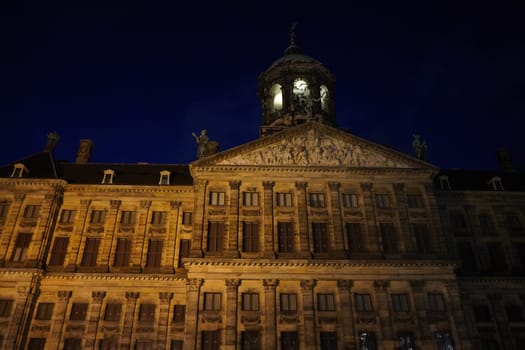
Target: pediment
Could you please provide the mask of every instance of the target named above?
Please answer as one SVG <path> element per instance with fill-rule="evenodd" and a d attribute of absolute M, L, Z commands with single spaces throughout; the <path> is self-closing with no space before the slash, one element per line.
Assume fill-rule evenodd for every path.
<path fill-rule="evenodd" d="M 263 138 L 197 161 L 193 165 L 242 166 L 284 167 L 348 167 L 371 168 L 417 168 L 432 167 L 430 164 L 388 148 L 363 139 L 339 129 L 334 128 L 315 122 L 311 122 L 277 134 Z"/>

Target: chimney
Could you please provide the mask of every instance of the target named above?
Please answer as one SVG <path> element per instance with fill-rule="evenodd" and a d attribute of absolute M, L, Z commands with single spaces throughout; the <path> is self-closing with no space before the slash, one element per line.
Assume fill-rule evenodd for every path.
<path fill-rule="evenodd" d="M 83 164 L 89 162 L 91 155 L 93 144 L 92 140 L 88 139 L 84 139 L 80 140 L 80 145 L 78 150 L 76 159 L 76 163 Z"/>
<path fill-rule="evenodd" d="M 514 169 L 512 162 L 511 157 L 509 153 L 506 149 L 501 148 L 496 151 L 497 161 L 498 161 L 499 169 L 503 171 L 513 171 Z"/>
<path fill-rule="evenodd" d="M 57 132 L 55 131 L 51 132 L 47 135 L 47 143 L 45 147 L 44 151 L 49 152 L 53 152 L 56 145 L 60 138 Z"/>

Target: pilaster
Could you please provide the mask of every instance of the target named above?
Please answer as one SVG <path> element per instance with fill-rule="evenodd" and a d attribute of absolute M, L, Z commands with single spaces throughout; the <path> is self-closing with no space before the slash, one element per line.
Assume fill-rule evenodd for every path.
<path fill-rule="evenodd" d="M 306 190 L 307 186 L 307 182 L 296 182 L 295 184 L 297 195 L 297 230 L 299 238 L 299 244 L 298 249 L 296 253 L 299 257 L 303 257 L 307 258 L 312 256 L 312 253 L 310 251 L 310 232 L 308 224 L 307 209 L 307 195 Z"/>
<path fill-rule="evenodd" d="M 237 291 L 241 281 L 240 279 L 229 279 L 225 281 L 226 289 L 226 324 L 224 344 L 224 350 L 233 350 L 236 348 L 237 330 Z"/>
<path fill-rule="evenodd" d="M 388 298 L 388 289 L 390 285 L 390 281 L 386 280 L 374 280 L 374 288 L 376 292 L 377 302 L 378 315 L 381 327 L 382 337 L 381 336 L 383 347 L 386 348 L 393 348 L 395 345 L 391 316 L 390 317 Z"/>
<path fill-rule="evenodd" d="M 184 341 L 184 345 L 185 349 L 196 349 L 196 341 L 198 333 L 198 317 L 199 297 L 200 289 L 203 283 L 203 279 L 189 279 L 186 283 L 186 311 Z"/>
<path fill-rule="evenodd" d="M 352 315 L 352 305 L 351 290 L 353 285 L 353 281 L 349 280 L 337 280 L 337 287 L 339 292 L 341 311 L 337 313 L 338 325 L 338 334 L 342 335 L 343 349 L 348 350 L 355 350 L 355 344 L 357 343 L 354 334 L 354 321 Z"/>
<path fill-rule="evenodd" d="M 230 188 L 230 192 L 229 196 L 230 198 L 229 219 L 228 230 L 227 228 L 228 235 L 226 251 L 226 256 L 231 257 L 239 257 L 238 245 L 239 227 L 239 212 L 240 208 L 239 205 L 240 201 L 239 198 L 240 192 L 239 192 L 241 181 L 233 180 L 229 182 Z"/>
<path fill-rule="evenodd" d="M 263 223 L 264 245 L 264 258 L 275 258 L 274 237 L 273 210 L 273 188 L 276 182 L 270 181 L 263 181 L 263 187 L 264 191 L 263 196 Z"/>
<path fill-rule="evenodd" d="M 364 249 L 366 253 L 371 253 L 375 255 L 378 255 L 380 251 L 379 242 L 379 236 L 377 231 L 377 227 L 373 194 L 373 183 L 369 182 L 361 183 L 361 187 L 363 199 L 364 211 L 366 220 L 364 225 L 365 229 L 363 240 Z"/>
<path fill-rule="evenodd" d="M 69 301 L 73 291 L 57 291 L 57 301 L 54 308 L 53 313 L 54 315 L 50 335 L 46 342 L 46 346 L 53 349 L 58 349 L 60 344 L 61 340 L 62 333 L 65 326 L 64 323 L 68 306 Z"/>
<path fill-rule="evenodd" d="M 309 350 L 313 350 L 317 349 L 316 342 L 315 317 L 314 303 L 313 296 L 313 289 L 316 284 L 316 280 L 301 280 L 301 286 L 303 301 L 303 321 L 304 319 L 303 329 L 299 329 L 299 337 L 303 339 L 305 345 L 304 349 Z"/>
<path fill-rule="evenodd" d="M 203 245 L 204 225 L 204 212 L 206 205 L 207 186 L 208 182 L 207 180 L 200 180 L 196 180 L 194 184 L 195 198 L 194 204 L 195 202 L 194 212 L 192 243 L 190 256 L 196 258 L 202 257 L 204 249 Z"/>
<path fill-rule="evenodd" d="M 161 350 L 166 348 L 166 344 L 168 344 L 168 328 L 170 316 L 170 304 L 173 297 L 173 293 L 169 292 L 159 292 L 159 299 L 160 303 L 159 308 L 159 319 L 157 335 L 157 344 L 156 349 Z"/>
<path fill-rule="evenodd" d="M 412 237 L 409 221 L 408 213 L 408 209 L 405 190 L 405 183 L 394 183 L 393 185 L 395 200 L 397 207 L 397 212 L 399 219 L 399 230 L 398 234 L 399 236 L 399 247 L 401 252 L 405 253 L 415 251 L 414 239 Z"/>
<path fill-rule="evenodd" d="M 137 303 L 140 293 L 138 292 L 125 292 L 126 302 L 124 306 L 124 320 L 122 332 L 121 343 L 121 348 L 129 349 L 132 343 L 132 338 L 133 332 L 135 325 L 135 318 Z"/>
<path fill-rule="evenodd" d="M 341 184 L 338 182 L 330 182 L 328 185 L 330 193 L 330 208 L 332 216 L 332 228 L 333 240 L 332 240 L 336 256 L 345 257 L 346 255 L 344 247 L 344 234 L 341 211 L 340 195 L 339 191 Z"/>
<path fill-rule="evenodd" d="M 273 279 L 264 279 L 263 281 L 265 304 L 265 318 L 264 333 L 262 337 L 263 341 L 262 348 L 267 349 L 277 349 L 277 345 L 276 342 L 277 338 L 276 317 L 276 288 L 279 284 L 279 280 Z"/>
<path fill-rule="evenodd" d="M 89 306 L 87 317 L 88 321 L 87 327 L 87 331 L 85 333 L 85 349 L 96 349 L 99 322 L 101 317 L 102 302 L 106 295 L 106 291 L 92 291 L 92 301 Z"/>
<path fill-rule="evenodd" d="M 11 202 L 9 213 L 2 230 L 2 235 L 0 235 L 0 266 L 4 266 L 5 262 L 9 260 L 9 258 L 7 255 L 10 242 L 14 242 L 16 236 L 16 232 L 19 220 L 21 220 L 23 214 L 22 207 L 25 197 L 25 193 L 15 193 L 13 202 Z"/>

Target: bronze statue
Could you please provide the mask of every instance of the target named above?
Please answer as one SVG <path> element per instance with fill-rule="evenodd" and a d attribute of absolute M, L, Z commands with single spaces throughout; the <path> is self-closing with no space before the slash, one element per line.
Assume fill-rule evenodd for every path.
<path fill-rule="evenodd" d="M 192 134 L 195 139 L 198 146 L 198 156 L 199 158 L 203 156 L 207 155 L 207 145 L 209 141 L 209 139 L 207 135 L 207 129 L 202 129 L 201 132 L 199 136 L 197 136 L 193 131 Z"/>
<path fill-rule="evenodd" d="M 413 135 L 414 139 L 412 143 L 413 150 L 414 150 L 416 157 L 421 160 L 425 160 L 425 157 L 427 149 L 427 145 L 425 141 L 420 139 L 420 135 L 414 134 Z"/>

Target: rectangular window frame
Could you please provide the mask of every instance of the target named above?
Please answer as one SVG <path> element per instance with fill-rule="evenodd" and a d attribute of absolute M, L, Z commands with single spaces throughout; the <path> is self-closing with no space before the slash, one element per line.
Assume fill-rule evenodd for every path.
<path fill-rule="evenodd" d="M 243 206 L 248 207 L 258 207 L 259 205 L 259 193 L 257 192 L 243 192 Z"/>
<path fill-rule="evenodd" d="M 225 205 L 225 192 L 211 191 L 209 194 L 209 205 L 216 206 L 221 206 Z"/>
<path fill-rule="evenodd" d="M 222 308 L 222 293 L 216 292 L 205 292 L 204 295 L 204 310 L 207 311 L 220 311 Z"/>

